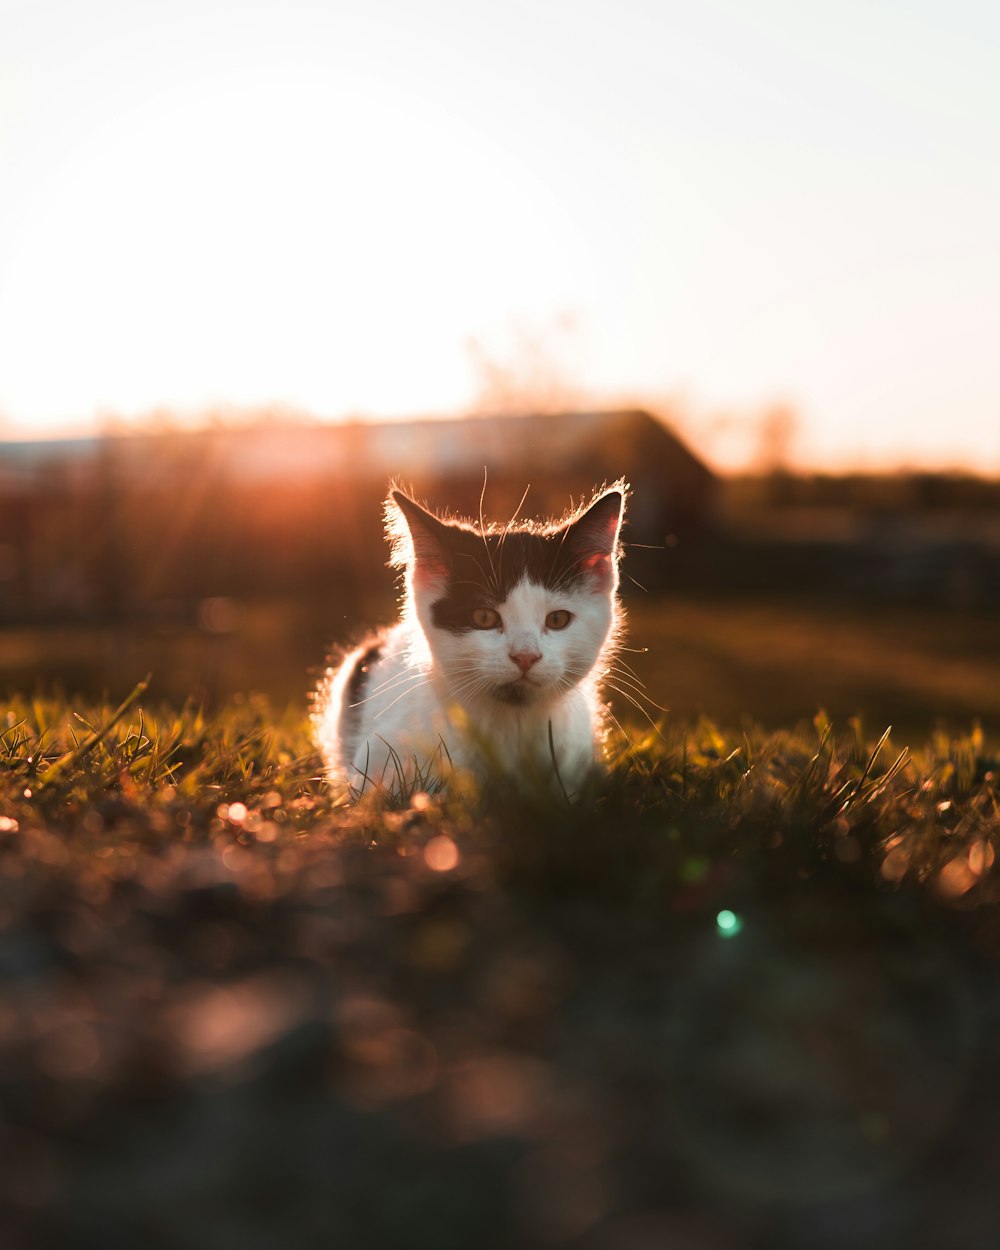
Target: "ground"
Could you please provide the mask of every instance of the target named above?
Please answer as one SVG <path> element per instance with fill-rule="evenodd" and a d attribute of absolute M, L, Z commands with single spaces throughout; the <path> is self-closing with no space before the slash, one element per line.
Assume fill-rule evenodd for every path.
<path fill-rule="evenodd" d="M 910 749 L 855 724 L 816 723 L 778 731 L 665 721 L 610 742 L 609 774 L 573 807 L 507 791 L 374 795 L 357 804 L 321 781 L 302 706 L 278 714 L 262 700 L 234 701 L 215 714 L 158 705 L 141 686 L 118 708 L 17 698 L 0 726 L 0 1115 L 6 1162 L 0 1178 L 0 1227 L 4 1247 L 353 1248 L 654 1250 L 975 1247 L 1000 1244 L 996 1123 L 1000 1102 L 997 879 L 998 763 L 975 728 Z"/>

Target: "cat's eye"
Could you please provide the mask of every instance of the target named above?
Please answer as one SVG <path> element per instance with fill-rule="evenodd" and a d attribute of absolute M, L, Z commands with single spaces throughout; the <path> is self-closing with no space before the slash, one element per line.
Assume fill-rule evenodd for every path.
<path fill-rule="evenodd" d="M 553 630 L 561 630 L 566 628 L 572 619 L 572 613 L 564 609 L 558 609 L 548 613 L 545 620 L 546 628 Z"/>
<path fill-rule="evenodd" d="M 486 607 L 478 607 L 471 612 L 471 623 L 475 629 L 488 630 L 496 628 L 500 625 L 501 621 L 499 613 L 493 609 Z"/>

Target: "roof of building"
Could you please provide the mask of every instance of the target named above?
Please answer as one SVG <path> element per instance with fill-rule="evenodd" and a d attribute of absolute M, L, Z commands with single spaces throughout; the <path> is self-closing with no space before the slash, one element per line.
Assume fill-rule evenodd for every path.
<path fill-rule="evenodd" d="M 247 480 L 271 480 L 295 476 L 312 477 L 338 470 L 351 474 L 453 477 L 482 472 L 484 465 L 496 471 L 534 461 L 549 469 L 566 469 L 608 458 L 616 446 L 634 459 L 636 439 L 641 439 L 643 455 L 669 461 L 672 470 L 708 480 L 714 475 L 662 421 L 646 411 L 634 409 L 503 416 L 476 416 L 408 421 L 354 421 L 338 423 L 268 422 L 242 427 L 223 426 L 166 434 L 142 433 L 113 436 L 109 439 L 88 438 L 0 443 L 0 483 L 28 479 L 53 464 L 71 465 L 92 461 L 102 453 L 144 476 L 154 476 L 176 462 L 175 455 L 161 457 L 150 453 L 165 450 L 211 458 L 218 468 Z"/>

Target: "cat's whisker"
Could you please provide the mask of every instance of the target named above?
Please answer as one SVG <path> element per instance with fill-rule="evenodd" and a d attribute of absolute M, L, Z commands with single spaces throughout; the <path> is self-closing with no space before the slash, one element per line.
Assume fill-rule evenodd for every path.
<path fill-rule="evenodd" d="M 399 674 L 380 683 L 369 691 L 364 699 L 358 702 L 367 702 L 381 694 L 385 693 L 402 683 L 426 676 L 425 670 L 422 669 L 407 673 Z"/>
<path fill-rule="evenodd" d="M 550 579 L 554 570 L 562 557 L 563 549 L 570 532 L 570 526 L 565 526 L 561 532 L 560 538 L 549 565 L 548 574 Z"/>
<path fill-rule="evenodd" d="M 494 587 L 499 588 L 500 583 L 493 565 L 492 555 L 490 549 L 484 519 L 484 503 L 488 474 L 484 465 L 484 479 L 479 504 L 479 526 L 480 534 L 490 567 Z"/>
<path fill-rule="evenodd" d="M 453 579 L 451 583 L 453 588 L 470 587 L 484 592 L 488 594 L 492 593 L 484 573 L 481 582 L 470 579 Z M 481 573 L 483 573 L 481 566 L 476 562 Z"/>
<path fill-rule="evenodd" d="M 574 678 L 578 681 L 586 676 L 592 671 L 590 668 L 580 669 L 570 666 L 566 666 L 565 672 L 570 676 Z"/>
<path fill-rule="evenodd" d="M 659 734 L 660 730 L 658 726 L 649 713 L 630 693 L 622 689 L 610 681 L 604 681 L 606 686 L 620 695 L 636 708 L 648 722 L 653 729 Z"/>
<path fill-rule="evenodd" d="M 429 677 L 403 691 L 387 705 L 374 714 L 373 719 L 377 719 L 383 715 L 404 698 L 423 686 L 429 684 L 432 679 Z"/>
<path fill-rule="evenodd" d="M 404 682 L 430 676 L 430 671 L 424 668 L 408 673 L 398 674 L 394 677 L 388 679 L 371 689 L 365 699 L 358 702 L 367 702 L 381 694 L 386 694 Z M 455 672 L 474 672 L 479 670 L 479 665 L 470 665 L 454 669 Z M 353 704 L 350 706 L 357 706 L 360 704 Z"/>
<path fill-rule="evenodd" d="M 611 665 L 603 674 L 603 684 L 615 689 L 634 704 L 638 708 L 643 703 L 662 713 L 667 713 L 669 709 L 659 704 L 647 694 L 643 683 L 632 680 Z M 647 719 L 651 719 L 648 710 L 644 707 L 640 707 Z"/>
<path fill-rule="evenodd" d="M 612 684 L 612 678 L 604 677 L 603 686 L 616 689 L 625 697 L 628 697 L 636 707 L 642 706 L 645 713 L 649 715 L 649 708 L 662 712 L 666 712 L 669 710 L 657 704 L 650 699 L 641 691 L 623 684 L 618 684 L 618 679 L 613 679 L 615 684 Z"/>
<path fill-rule="evenodd" d="M 609 668 L 605 670 L 605 675 L 612 677 L 626 685 L 651 702 L 654 702 L 646 693 L 646 687 L 643 683 L 622 672 L 616 668 Z"/>
<path fill-rule="evenodd" d="M 469 699 L 474 698 L 494 684 L 492 678 L 481 676 L 468 678 L 465 681 L 451 687 L 451 694 L 456 700 L 459 696 Z"/>
<path fill-rule="evenodd" d="M 636 685 L 634 681 L 630 681 L 618 672 L 611 672 L 610 677 L 631 692 L 638 699 L 651 707 L 655 707 L 656 711 L 670 711 L 669 707 L 665 707 L 657 703 L 655 699 L 646 692 L 645 686 Z"/>
<path fill-rule="evenodd" d="M 610 664 L 621 668 L 628 672 L 638 683 L 643 684 L 635 670 L 624 660 L 616 652 L 612 651 L 609 660 Z"/>
<path fill-rule="evenodd" d="M 519 502 L 510 518 L 504 528 L 501 538 L 501 545 L 506 538 L 525 501 L 530 490 L 530 483 L 527 484 Z"/>
<path fill-rule="evenodd" d="M 611 723 L 623 738 L 629 736 L 624 726 L 614 713 L 609 704 L 604 704 L 604 711 L 605 719 Z"/>
<path fill-rule="evenodd" d="M 621 723 L 611 710 L 610 707 L 605 706 L 604 713 L 606 717 L 624 738 L 628 739 L 628 734 Z"/>
<path fill-rule="evenodd" d="M 353 709 L 390 694 L 401 686 L 411 682 L 407 689 L 402 690 L 399 696 L 379 711 L 376 715 L 381 715 L 412 690 L 416 690 L 433 679 L 434 675 L 422 670 L 413 674 L 405 674 L 384 682 L 363 699 L 349 706 Z M 474 666 L 468 671 L 477 671 Z"/>
<path fill-rule="evenodd" d="M 498 543 L 498 562 L 499 570 L 502 576 L 504 547 L 509 533 L 519 513 L 530 490 L 530 483 L 528 483 L 513 513 L 501 532 Z"/>
<path fill-rule="evenodd" d="M 644 683 L 631 680 L 620 672 L 610 668 L 607 672 L 623 685 L 634 691 L 637 696 L 658 710 L 664 712 L 670 711 L 669 709 L 660 705 L 646 693 Z"/>
<path fill-rule="evenodd" d="M 407 675 L 385 684 L 385 688 L 375 691 L 354 703 L 347 705 L 350 709 L 359 708 L 378 700 L 382 699 L 404 687 L 400 694 L 407 693 L 408 689 L 416 689 L 431 678 L 425 673 L 418 674 Z"/>

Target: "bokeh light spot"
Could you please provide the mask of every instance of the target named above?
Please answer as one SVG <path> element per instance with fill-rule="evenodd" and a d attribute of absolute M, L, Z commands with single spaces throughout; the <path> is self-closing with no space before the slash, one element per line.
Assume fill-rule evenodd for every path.
<path fill-rule="evenodd" d="M 430 839 L 426 845 L 424 851 L 425 862 L 430 869 L 437 872 L 448 872 L 456 867 L 460 859 L 460 854 L 457 846 L 451 838 L 445 835 L 439 835 Z"/>
<path fill-rule="evenodd" d="M 720 935 L 727 938 L 737 936 L 743 928 L 743 920 L 731 910 L 725 909 L 718 913 L 716 920 L 717 929 Z"/>

